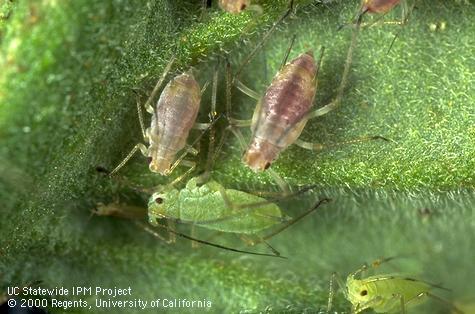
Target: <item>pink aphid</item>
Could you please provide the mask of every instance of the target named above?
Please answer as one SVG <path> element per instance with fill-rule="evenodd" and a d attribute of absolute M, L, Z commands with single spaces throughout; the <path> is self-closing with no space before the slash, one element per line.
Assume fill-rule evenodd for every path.
<path fill-rule="evenodd" d="M 225 11 L 234 14 L 238 14 L 240 13 L 250 6 L 251 2 L 250 0 L 219 0 L 219 6 Z"/>
<path fill-rule="evenodd" d="M 263 171 L 270 167 L 272 162 L 277 158 L 279 154 L 295 141 L 300 135 L 308 120 L 305 116 L 312 110 L 316 87 L 315 83 L 317 70 L 312 51 L 302 54 L 287 64 L 279 71 L 254 111 L 251 126 L 252 136 L 243 158 L 244 163 L 255 171 Z"/>
<path fill-rule="evenodd" d="M 400 3 L 401 0 L 364 0 L 362 4 L 362 7 L 361 12 L 367 12 L 380 14 L 389 12 L 390 10 Z"/>
<path fill-rule="evenodd" d="M 149 98 L 144 106 L 149 113 L 152 114 L 151 126 L 145 130 L 142 114 L 141 105 L 137 103 L 140 126 L 146 144 L 140 143 L 136 144 L 129 154 L 110 172 L 110 176 L 114 174 L 126 164 L 138 150 L 150 159 L 149 170 L 155 173 L 158 173 L 165 176 L 170 174 L 178 164 L 188 166 L 192 170 L 195 166 L 194 162 L 183 159 L 187 153 L 196 151 L 191 147 L 187 147 L 183 154 L 178 158 L 176 156 L 178 152 L 184 149 L 190 131 L 192 127 L 202 128 L 206 127 L 206 124 L 195 124 L 200 105 L 201 97 L 200 87 L 190 71 L 177 76 L 170 81 L 163 90 L 159 99 L 155 107 L 151 106 L 152 101 L 161 86 L 175 59 L 173 58 L 169 63 Z"/>
<path fill-rule="evenodd" d="M 201 95 L 200 87 L 190 71 L 177 76 L 168 83 L 162 92 L 155 109 L 152 117 L 151 126 L 146 132 L 150 144 L 147 156 L 151 158 L 149 167 L 152 172 L 168 175 L 172 164 L 174 163 L 177 153 L 185 147 L 189 133 L 195 122 L 200 107 Z"/>

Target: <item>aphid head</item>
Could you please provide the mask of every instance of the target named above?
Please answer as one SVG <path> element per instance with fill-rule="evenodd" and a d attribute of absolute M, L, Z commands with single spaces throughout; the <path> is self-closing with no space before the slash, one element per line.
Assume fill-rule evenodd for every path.
<path fill-rule="evenodd" d="M 174 212 L 178 210 L 177 206 L 175 206 L 178 199 L 178 190 L 171 188 L 165 188 L 163 191 L 154 193 L 150 198 L 148 204 L 148 215 L 150 224 L 156 225 L 158 219 L 169 218 L 179 218 L 179 212 Z"/>
<path fill-rule="evenodd" d="M 192 90 L 199 93 L 200 91 L 200 87 L 193 75 L 192 69 L 189 70 L 181 74 L 176 76 L 171 83 L 172 84 L 180 84 L 186 88 L 187 89 Z"/>
<path fill-rule="evenodd" d="M 348 299 L 353 305 L 364 304 L 369 300 L 371 296 L 369 291 L 367 287 L 363 282 L 362 280 L 355 279 L 351 276 L 348 276 L 346 284 Z M 359 310 L 363 310 L 363 308 L 359 308 Z"/>
<path fill-rule="evenodd" d="M 271 165 L 273 161 L 277 158 L 279 151 L 278 147 L 267 142 L 268 141 L 263 141 L 256 138 L 250 145 L 245 153 L 242 161 L 254 171 L 258 172 L 267 170 Z"/>
<path fill-rule="evenodd" d="M 290 63 L 295 64 L 299 67 L 304 69 L 309 73 L 315 74 L 316 70 L 315 60 L 314 56 L 313 51 L 310 50 L 306 52 L 301 54 L 297 57 L 294 59 L 290 61 Z"/>
<path fill-rule="evenodd" d="M 156 173 L 166 176 L 170 173 L 171 164 L 172 164 L 170 160 L 169 159 L 159 158 L 153 158 L 153 156 L 150 160 L 149 167 L 150 171 Z"/>

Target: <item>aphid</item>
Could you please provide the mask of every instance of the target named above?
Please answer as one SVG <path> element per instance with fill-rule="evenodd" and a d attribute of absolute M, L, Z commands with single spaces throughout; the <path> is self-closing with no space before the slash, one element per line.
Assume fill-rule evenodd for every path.
<path fill-rule="evenodd" d="M 409 17 L 415 6 L 416 2 L 414 1 L 413 5 L 409 8 L 408 0 L 362 0 L 360 7 L 357 12 L 355 21 L 353 22 L 355 27 L 355 32 L 357 32 L 361 26 L 371 26 L 375 24 L 383 17 L 397 6 L 400 5 L 401 7 L 401 19 L 398 21 L 385 21 L 384 24 L 395 24 L 403 26 L 407 23 Z M 367 14 L 377 14 L 382 15 L 371 22 L 367 23 L 363 23 L 363 17 Z M 388 52 L 390 51 L 394 43 L 398 36 L 399 31 L 394 37 L 389 47 Z M 352 45 L 356 45 L 356 40 L 352 41 Z"/>
<path fill-rule="evenodd" d="M 324 52 L 324 48 L 322 47 L 319 59 L 316 64 L 312 51 L 305 52 L 285 65 L 290 48 L 284 60 L 283 65 L 276 75 L 262 98 L 235 78 L 237 86 L 241 91 L 258 101 L 251 120 L 238 120 L 230 118 L 230 96 L 227 96 L 229 128 L 238 138 L 245 149 L 243 161 L 248 167 L 257 172 L 267 170 L 282 151 L 292 144 L 311 150 L 323 150 L 324 145 L 311 143 L 298 139 L 308 120 L 325 114 L 336 108 L 340 104 L 347 81 L 352 59 L 354 45 L 350 45 L 340 85 L 334 100 L 328 104 L 316 110 L 312 110 L 318 82 L 317 78 Z M 243 143 L 245 139 L 237 127 L 250 126 L 252 133 L 250 142 L 247 146 Z M 373 139 L 382 137 L 372 137 L 346 142 L 350 143 L 363 140 Z M 230 86 L 227 93 L 230 94 Z"/>
<path fill-rule="evenodd" d="M 314 211 L 323 203 L 328 201 L 327 199 L 321 200 L 314 206 L 296 218 L 290 219 L 284 215 L 278 205 L 256 195 L 233 189 L 227 189 L 216 181 L 212 181 L 199 185 L 200 177 L 189 179 L 185 188 L 179 190 L 173 187 L 166 187 L 162 190 L 153 194 L 149 201 L 148 209 L 149 221 L 152 225 L 156 225 L 158 219 L 168 219 L 178 222 L 187 223 L 216 231 L 256 237 L 257 242 L 262 242 L 276 234 L 275 232 L 265 236 L 258 236 L 258 233 L 278 225 L 282 225 L 278 233 Z"/>
<path fill-rule="evenodd" d="M 400 21 L 394 22 L 386 22 L 384 23 L 397 24 L 404 24 L 407 20 L 410 10 L 408 10 L 409 6 L 407 0 L 363 0 L 357 15 L 357 21 L 362 19 L 363 15 L 368 14 L 366 13 L 373 14 L 379 14 L 383 15 L 388 13 L 398 5 L 400 4 L 402 8 L 402 16 Z"/>
<path fill-rule="evenodd" d="M 333 290 L 334 279 L 342 289 L 346 299 L 352 303 L 352 313 L 356 314 L 368 309 L 372 309 L 378 313 L 394 313 L 394 312 L 407 313 L 406 309 L 423 303 L 429 297 L 445 304 L 457 313 L 463 313 L 448 301 L 432 293 L 433 289 L 441 289 L 448 290 L 440 286 L 423 281 L 397 275 L 375 275 L 364 278 L 356 279 L 355 277 L 368 269 L 368 265 L 363 265 L 362 267 L 349 275 L 345 284 L 335 272 L 330 283 L 330 291 L 327 309 L 327 314 L 331 310 L 334 291 Z M 372 264 L 376 267 L 383 263 L 393 259 L 394 258 L 380 259 Z"/>
<path fill-rule="evenodd" d="M 361 12 L 365 12 L 376 13 L 380 14 L 389 12 L 392 9 L 402 1 L 400 0 L 363 0 L 362 5 Z"/>
<path fill-rule="evenodd" d="M 219 5 L 221 9 L 229 13 L 236 14 L 238 14 L 247 9 L 251 6 L 251 0 L 219 0 Z"/>
<path fill-rule="evenodd" d="M 195 123 L 196 118 L 199 110 L 201 99 L 201 93 L 199 85 L 190 71 L 184 73 L 177 76 L 170 81 L 163 90 L 155 108 L 150 105 L 174 62 L 174 57 L 169 63 L 161 77 L 144 106 L 149 113 L 152 114 L 151 126 L 145 130 L 142 114 L 141 107 L 137 102 L 137 107 L 141 129 L 145 141 L 150 146 L 148 147 L 141 143 L 137 144 L 120 164 L 116 168 L 111 171 L 110 175 L 112 175 L 125 165 L 128 160 L 139 150 L 145 156 L 150 158 L 149 171 L 163 175 L 168 175 L 180 164 L 190 168 L 187 172 L 192 172 L 196 165 L 193 161 L 183 160 L 187 153 L 197 154 L 197 150 L 191 146 L 187 146 L 186 143 L 189 133 L 192 128 L 201 129 L 205 129 L 210 126 L 205 123 Z M 180 157 L 176 158 L 177 152 L 184 150 Z"/>

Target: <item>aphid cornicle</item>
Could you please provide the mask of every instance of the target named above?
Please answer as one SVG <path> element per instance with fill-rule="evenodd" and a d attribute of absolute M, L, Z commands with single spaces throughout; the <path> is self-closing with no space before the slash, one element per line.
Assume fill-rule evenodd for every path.
<path fill-rule="evenodd" d="M 149 144 L 149 148 L 141 143 L 137 144 L 122 162 L 115 168 L 111 171 L 110 175 L 112 175 L 125 165 L 130 158 L 139 150 L 142 154 L 150 159 L 149 170 L 162 175 L 168 175 L 180 164 L 191 168 L 186 172 L 190 172 L 195 168 L 195 163 L 191 161 L 183 160 L 187 153 L 197 154 L 197 150 L 190 146 L 186 147 L 186 141 L 192 128 L 203 129 L 207 128 L 209 124 L 205 123 L 195 123 L 196 118 L 200 107 L 201 97 L 200 86 L 190 71 L 178 75 L 170 81 L 163 90 L 157 103 L 155 109 L 150 105 L 163 82 L 175 59 L 172 59 L 169 63 L 145 105 L 146 110 L 152 115 L 151 126 L 145 130 L 141 109 L 141 105 L 137 102 L 137 107 L 140 125 L 145 142 Z M 184 151 L 179 158 L 176 157 L 179 151 Z"/>
<path fill-rule="evenodd" d="M 327 313 L 331 311 L 333 295 L 333 281 L 336 279 L 346 298 L 352 305 L 352 313 L 356 314 L 362 312 L 367 309 L 372 309 L 378 313 L 406 313 L 406 309 L 420 304 L 424 302 L 426 298 L 431 298 L 443 303 L 456 313 L 463 313 L 448 301 L 432 293 L 433 289 L 447 289 L 440 286 L 423 281 L 398 275 L 375 275 L 364 278 L 357 279 L 356 276 L 367 270 L 368 266 L 364 264 L 361 268 L 348 275 L 345 284 L 335 272 L 330 283 L 330 291 L 327 309 Z M 393 257 L 374 261 L 373 265 L 378 266 L 383 263 L 393 259 Z"/>

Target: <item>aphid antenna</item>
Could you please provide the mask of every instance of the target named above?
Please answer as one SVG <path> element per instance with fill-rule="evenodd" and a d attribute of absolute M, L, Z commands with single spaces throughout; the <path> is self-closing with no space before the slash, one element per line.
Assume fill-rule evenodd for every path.
<path fill-rule="evenodd" d="M 333 110 L 339 106 L 343 97 L 344 91 L 347 84 L 351 66 L 353 59 L 353 55 L 357 40 L 360 27 L 357 23 L 356 26 L 352 33 L 352 37 L 348 51 L 340 84 L 337 90 L 337 94 L 334 100 L 328 104 L 316 110 L 310 112 L 306 115 L 305 119 L 309 120 L 310 119 L 321 116 Z M 320 69 L 322 61 L 325 48 L 326 47 L 322 46 L 320 55 L 318 63 L 317 74 Z M 297 143 L 302 143 L 302 141 L 298 140 L 295 143 L 302 147 L 309 149 L 315 149 L 309 147 L 303 146 Z M 318 79 L 316 79 L 316 84 L 318 84 Z"/>
<path fill-rule="evenodd" d="M 292 219 L 278 228 L 272 232 L 261 238 L 264 241 L 268 239 L 269 239 L 290 227 L 310 214 L 320 207 L 322 204 L 327 203 L 331 201 L 331 199 L 325 198 L 320 200 L 314 205 L 314 206 L 300 215 Z"/>
<path fill-rule="evenodd" d="M 403 25 L 405 25 L 409 19 L 412 13 L 416 7 L 416 0 L 406 14 L 403 13 L 403 22 L 402 20 Z M 403 28 L 399 29 L 392 40 L 390 45 L 387 51 L 387 54 L 389 54 L 396 40 L 399 36 L 402 30 L 402 29 Z M 405 10 L 404 8 L 403 10 Z"/>
<path fill-rule="evenodd" d="M 173 55 L 172 57 L 166 66 L 164 71 L 161 76 L 144 105 L 146 111 L 152 114 L 154 113 L 154 109 L 151 105 L 151 103 L 155 97 L 166 78 L 167 75 L 170 71 L 172 67 L 176 60 L 176 55 Z"/>
<path fill-rule="evenodd" d="M 205 172 L 200 176 L 202 180 L 206 181 L 209 179 L 211 170 L 213 167 L 215 159 L 214 158 L 214 153 L 216 138 L 216 131 L 214 127 L 209 130 L 209 138 L 207 158 L 205 168 Z M 218 115 L 216 106 L 217 100 L 218 78 L 218 70 L 216 65 L 213 75 L 212 93 L 211 108 L 209 115 L 210 123 L 213 124 L 222 117 L 222 113 Z"/>
<path fill-rule="evenodd" d="M 319 80 L 318 79 L 319 75 L 323 60 L 324 53 L 326 48 L 324 47 L 326 46 L 321 46 L 320 51 L 319 57 L 316 66 L 315 83 L 315 89 L 317 92 L 318 88 L 318 84 Z"/>
<path fill-rule="evenodd" d="M 363 3 L 358 10 L 358 11 L 354 17 L 351 22 L 347 22 L 342 24 L 338 26 L 337 31 L 339 31 L 346 27 L 350 26 L 355 27 L 361 24 L 363 16 L 370 10 L 367 7 L 364 11 L 363 8 Z"/>
<path fill-rule="evenodd" d="M 294 34 L 293 33 L 291 41 L 289 45 L 289 46 L 286 51 L 285 56 L 282 61 L 280 66 L 280 70 L 284 69 L 283 68 L 287 63 L 287 61 L 293 46 L 296 38 L 296 35 Z"/>
<path fill-rule="evenodd" d="M 206 245 L 222 249 L 238 253 L 260 256 L 273 257 L 278 258 L 287 259 L 287 257 L 281 255 L 271 254 L 255 252 L 237 249 L 210 242 L 203 240 L 198 239 L 177 231 L 172 229 L 167 226 L 161 224 L 157 224 L 158 227 L 162 228 L 175 235 L 179 236 L 188 240 L 192 241 Z M 136 224 L 142 228 L 146 231 L 155 236 L 159 235 L 152 229 L 147 225 L 141 222 L 136 221 Z M 157 237 L 161 239 L 165 239 L 161 236 Z"/>
<path fill-rule="evenodd" d="M 284 14 L 275 22 L 273 24 L 269 30 L 265 33 L 261 40 L 244 60 L 240 66 L 233 81 L 239 80 L 240 75 L 245 66 L 250 62 L 259 49 L 261 49 L 266 42 L 270 36 L 276 29 L 278 25 L 282 22 L 291 14 L 294 9 L 294 0 L 290 0 L 288 7 L 288 8 Z"/>

